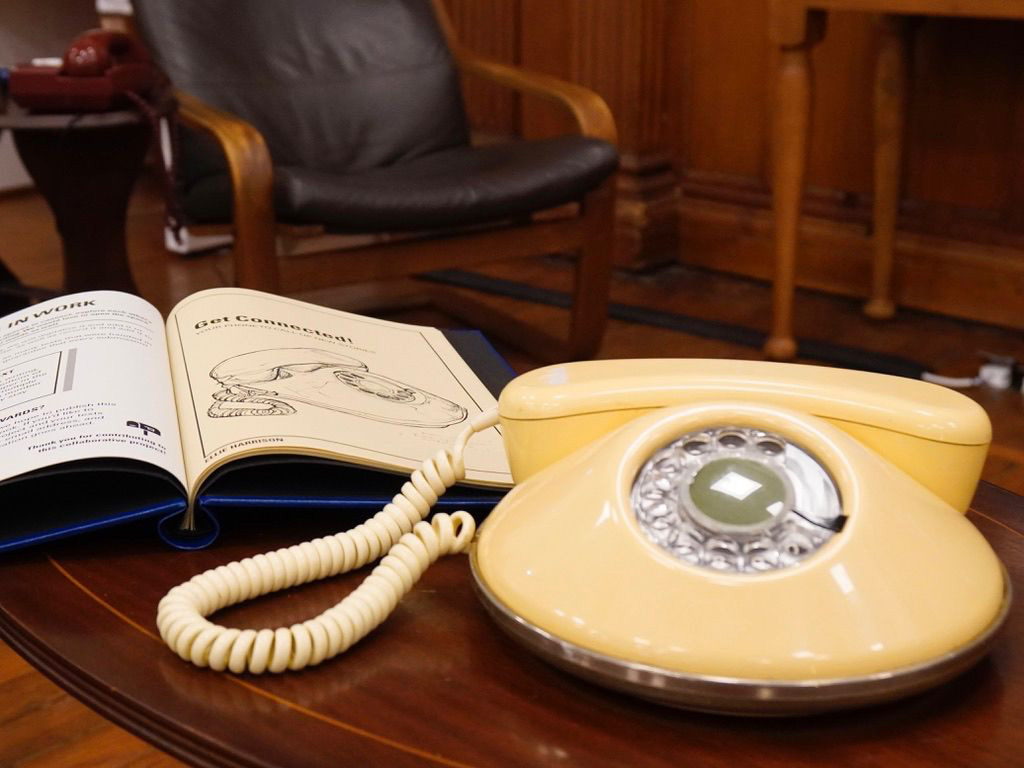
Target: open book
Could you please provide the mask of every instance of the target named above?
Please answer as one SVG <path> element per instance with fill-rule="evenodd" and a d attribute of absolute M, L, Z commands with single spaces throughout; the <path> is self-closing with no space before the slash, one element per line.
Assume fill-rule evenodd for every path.
<path fill-rule="evenodd" d="M 207 546 L 219 534 L 217 516 L 230 509 L 321 507 L 364 511 L 390 500 L 402 483 L 394 473 L 407 473 L 454 440 L 469 418 L 494 406 L 496 394 L 513 373 L 478 333 L 440 330 L 360 316 L 259 292 L 229 288 L 203 291 L 181 301 L 164 320 L 153 306 L 131 294 L 100 290 L 61 297 L 0 317 L 0 551 L 142 517 L 158 517 L 160 534 L 177 547 Z M 467 508 L 489 508 L 512 483 L 498 430 L 493 428 L 472 441 L 466 454 L 466 483 L 444 498 Z"/>

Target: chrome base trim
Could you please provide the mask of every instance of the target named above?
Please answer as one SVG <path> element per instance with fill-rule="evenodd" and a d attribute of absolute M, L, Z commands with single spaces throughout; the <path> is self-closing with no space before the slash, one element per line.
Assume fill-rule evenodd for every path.
<path fill-rule="evenodd" d="M 1003 569 L 1004 594 L 1000 608 L 990 625 L 970 643 L 927 662 L 864 676 L 802 681 L 762 680 L 689 674 L 615 658 L 563 640 L 534 625 L 512 611 L 489 590 L 480 573 L 474 545 L 469 552 L 474 586 L 478 596 L 490 615 L 506 633 L 553 665 L 597 684 L 652 701 L 680 708 L 718 714 L 753 716 L 789 716 L 868 706 L 913 695 L 950 680 L 977 663 L 989 650 L 1008 614 L 1013 590 L 1007 572 Z"/>

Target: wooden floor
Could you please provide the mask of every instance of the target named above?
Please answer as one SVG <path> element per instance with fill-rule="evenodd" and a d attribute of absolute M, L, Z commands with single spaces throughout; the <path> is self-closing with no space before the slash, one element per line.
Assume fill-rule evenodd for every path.
<path fill-rule="evenodd" d="M 170 766 L 178 763 L 83 707 L 31 668 L 7 647 L 0 644 L 0 766 Z M 1009 355 L 1024 360 L 1024 334 L 914 312 L 903 312 L 896 320 L 880 323 L 863 318 L 855 301 L 801 292 L 796 305 L 796 326 L 801 336 L 912 359 L 945 376 L 969 376 L 977 372 L 980 351 Z M 764 331 L 768 328 L 769 290 L 764 284 L 677 267 L 645 275 L 616 275 L 613 292 L 614 302 L 663 310 Z M 192 291 L 230 283 L 231 269 L 224 253 L 190 257 L 169 256 L 162 248 L 160 202 L 149 185 L 143 184 L 133 200 L 128 229 L 132 267 L 142 295 L 164 311 Z M 47 209 L 38 196 L 27 194 L 0 198 L 0 257 L 27 283 L 52 288 L 60 286 L 60 249 Z M 600 357 L 761 357 L 757 348 L 702 338 L 660 328 L 612 320 Z M 1024 400 L 1020 392 L 977 389 L 968 391 L 989 411 L 996 433 L 984 479 L 1024 494 Z M 572 273 L 567 262 L 552 257 L 514 265 L 498 264 L 484 270 L 491 275 L 557 289 L 568 289 Z M 564 323 L 565 311 L 496 297 L 493 302 L 513 306 L 522 318 L 556 327 Z M 428 309 L 397 314 L 397 319 L 441 325 L 449 320 Z M 536 365 L 536 361 L 520 350 L 501 349 L 519 372 Z M 331 304 L 333 295 L 320 296 Z"/>

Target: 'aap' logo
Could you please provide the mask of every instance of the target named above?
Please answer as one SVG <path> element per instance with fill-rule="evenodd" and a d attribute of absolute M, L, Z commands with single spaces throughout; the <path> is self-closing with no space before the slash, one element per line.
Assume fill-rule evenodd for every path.
<path fill-rule="evenodd" d="M 144 436 L 147 436 L 151 433 L 159 436 L 161 433 L 159 429 L 141 422 L 140 422 L 130 420 L 126 422 L 126 426 L 139 429 L 143 431 Z"/>

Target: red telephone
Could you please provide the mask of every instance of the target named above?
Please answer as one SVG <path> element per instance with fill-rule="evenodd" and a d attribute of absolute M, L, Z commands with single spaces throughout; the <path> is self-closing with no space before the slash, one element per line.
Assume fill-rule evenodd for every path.
<path fill-rule="evenodd" d="M 98 112 L 126 105 L 126 92 L 145 94 L 159 82 L 159 72 L 138 40 L 130 35 L 113 30 L 93 29 L 82 34 L 71 43 L 64 56 L 61 66 L 16 65 L 10 72 L 9 93 L 15 103 L 29 110 L 44 112 Z"/>

